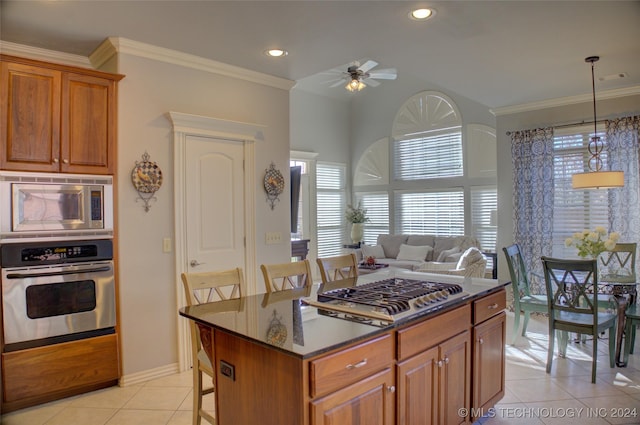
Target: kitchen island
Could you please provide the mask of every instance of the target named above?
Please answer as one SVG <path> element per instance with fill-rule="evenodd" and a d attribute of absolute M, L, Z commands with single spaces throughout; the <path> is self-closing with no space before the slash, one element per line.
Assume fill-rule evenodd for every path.
<path fill-rule="evenodd" d="M 471 423 L 504 396 L 505 286 L 510 283 L 489 279 L 475 279 L 401 271 L 390 269 L 359 277 L 357 281 L 335 282 L 330 289 L 320 284 L 309 288 L 253 296 L 183 308 L 179 314 L 196 322 L 200 328 L 204 346 L 214 365 L 216 378 L 215 407 L 218 425 L 287 424 L 362 424 L 438 424 Z M 342 285 L 360 285 L 390 277 L 396 279 L 415 279 L 458 283 L 466 294 L 433 311 L 425 310 L 391 322 L 372 323 L 366 320 L 343 320 L 324 310 L 305 304 L 306 300 L 317 300 L 317 294 Z"/>

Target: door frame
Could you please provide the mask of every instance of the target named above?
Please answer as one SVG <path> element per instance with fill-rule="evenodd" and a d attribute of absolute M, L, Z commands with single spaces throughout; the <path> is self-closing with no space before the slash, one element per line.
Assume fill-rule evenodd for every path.
<path fill-rule="evenodd" d="M 263 133 L 265 126 L 257 124 L 238 122 L 176 112 L 167 113 L 173 126 L 174 156 L 174 194 L 175 284 L 177 309 L 184 307 L 186 303 L 185 293 L 181 282 L 181 273 L 188 271 L 188 265 L 186 235 L 186 174 L 188 170 L 186 162 L 186 151 L 188 136 L 205 137 L 242 143 L 244 147 L 244 164 L 245 250 L 244 274 L 249 295 L 256 292 L 256 278 L 255 203 L 255 143 L 264 139 Z M 178 363 L 180 371 L 184 371 L 191 367 L 191 350 L 189 324 L 186 319 L 178 315 Z"/>

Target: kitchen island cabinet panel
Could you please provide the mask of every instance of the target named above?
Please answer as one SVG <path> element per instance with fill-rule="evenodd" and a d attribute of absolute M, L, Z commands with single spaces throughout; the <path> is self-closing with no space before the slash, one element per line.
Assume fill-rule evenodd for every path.
<path fill-rule="evenodd" d="M 473 377 L 473 412 L 486 412 L 503 398 L 505 390 L 505 357 L 506 313 L 502 311 L 494 317 L 475 327 L 474 334 Z"/>
<path fill-rule="evenodd" d="M 311 382 L 311 396 L 315 397 L 356 382 L 369 375 L 391 365 L 394 360 L 394 345 L 391 335 L 387 334 L 381 337 L 315 360 L 311 362 L 310 378 Z"/>
<path fill-rule="evenodd" d="M 394 377 L 391 367 L 331 394 L 311 402 L 310 425 L 336 425 L 340 424 L 363 425 L 393 425 L 395 414 L 395 396 Z"/>
<path fill-rule="evenodd" d="M 214 337 L 214 358 L 217 362 L 215 366 L 216 382 L 216 415 L 218 424 L 234 424 L 238 425 L 253 424 L 273 425 L 306 423 L 303 415 L 304 397 L 303 383 L 306 378 L 303 372 L 303 361 L 278 350 L 269 348 L 238 337 L 223 331 L 215 330 Z M 223 361 L 228 368 L 220 368 Z"/>
<path fill-rule="evenodd" d="M 398 423 L 406 425 L 421 425 L 427 423 L 438 424 L 439 369 L 438 365 L 439 353 L 438 347 L 434 347 L 398 364 L 397 390 L 398 394 Z"/>

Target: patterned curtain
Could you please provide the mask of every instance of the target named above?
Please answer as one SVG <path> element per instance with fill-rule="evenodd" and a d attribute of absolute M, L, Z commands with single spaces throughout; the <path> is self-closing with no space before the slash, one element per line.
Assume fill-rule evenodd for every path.
<path fill-rule="evenodd" d="M 622 236 L 622 242 L 628 242 L 640 241 L 640 217 L 638 213 L 640 206 L 639 194 L 640 186 L 639 166 L 640 168 L 639 156 L 640 116 L 634 116 L 605 121 L 610 170 L 624 171 L 624 187 L 609 190 L 609 218 L 611 231 L 618 231 Z"/>
<path fill-rule="evenodd" d="M 533 130 L 516 131 L 511 134 L 514 177 L 513 191 L 514 195 L 514 241 L 519 244 L 524 261 L 528 271 L 542 275 L 542 264 L 540 260 L 541 255 L 552 255 L 552 237 L 554 178 L 553 147 L 553 128 L 542 128 Z M 532 293 L 545 293 L 544 282 L 532 280 Z"/>

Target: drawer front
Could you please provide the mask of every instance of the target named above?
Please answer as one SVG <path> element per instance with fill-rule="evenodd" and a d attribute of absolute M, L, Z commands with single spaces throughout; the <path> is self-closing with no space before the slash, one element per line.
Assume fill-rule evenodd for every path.
<path fill-rule="evenodd" d="M 506 308 L 506 291 L 503 289 L 498 292 L 494 293 L 474 302 L 474 324 L 478 324 L 502 311 Z"/>
<path fill-rule="evenodd" d="M 387 367 L 393 363 L 394 357 L 393 340 L 390 334 L 382 336 L 310 362 L 310 387 L 311 397 L 327 393 L 346 386 Z"/>
<path fill-rule="evenodd" d="M 466 305 L 425 321 L 398 331 L 398 361 L 404 360 L 470 328 L 471 324 L 471 305 Z"/>

